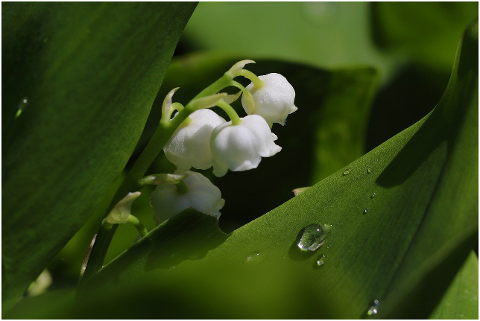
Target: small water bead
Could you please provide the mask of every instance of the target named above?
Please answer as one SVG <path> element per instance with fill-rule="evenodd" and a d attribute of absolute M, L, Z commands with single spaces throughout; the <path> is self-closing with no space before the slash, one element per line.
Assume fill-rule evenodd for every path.
<path fill-rule="evenodd" d="M 326 262 L 326 256 L 324 255 L 322 255 L 317 259 L 316 264 L 316 265 L 320 267 L 321 266 L 323 266 Z"/>
<path fill-rule="evenodd" d="M 363 212 L 363 214 L 365 214 L 369 212 L 369 210 L 367 207 Z"/>
<path fill-rule="evenodd" d="M 349 175 L 350 174 L 350 170 L 349 169 L 345 170 L 342 174 L 344 176 Z"/>
<path fill-rule="evenodd" d="M 331 228 L 331 225 L 323 224 L 324 225 L 312 224 L 303 228 L 303 231 L 300 239 L 297 245 L 300 250 L 305 251 L 315 251 L 323 245 L 328 233 Z"/>
<path fill-rule="evenodd" d="M 375 191 L 371 196 L 370 198 L 374 198 L 376 195 Z"/>
<path fill-rule="evenodd" d="M 260 257 L 261 252 L 259 251 L 255 251 L 251 253 L 245 258 L 245 263 L 247 263 L 251 265 L 254 264 L 258 264 L 261 260 L 261 255 Z"/>
<path fill-rule="evenodd" d="M 367 174 L 371 174 L 372 173 L 372 169 L 370 168 L 367 169 Z"/>
<path fill-rule="evenodd" d="M 374 300 L 372 305 L 371 305 L 367 311 L 367 315 L 369 316 L 376 315 L 378 312 L 378 308 L 380 304 L 379 300 L 375 299 L 377 300 Z"/>

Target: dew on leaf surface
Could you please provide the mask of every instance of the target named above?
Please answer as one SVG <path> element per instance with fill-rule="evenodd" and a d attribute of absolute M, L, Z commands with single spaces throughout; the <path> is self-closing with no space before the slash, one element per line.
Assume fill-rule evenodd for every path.
<path fill-rule="evenodd" d="M 331 228 L 331 225 L 324 224 L 322 225 L 314 224 L 310 224 L 302 229 L 302 233 L 299 241 L 297 245 L 303 251 L 315 251 L 323 245 L 327 236 L 327 235 Z"/>

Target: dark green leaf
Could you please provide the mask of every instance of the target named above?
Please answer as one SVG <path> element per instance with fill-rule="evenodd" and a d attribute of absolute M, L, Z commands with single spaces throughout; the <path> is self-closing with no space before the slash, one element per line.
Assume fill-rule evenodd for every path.
<path fill-rule="evenodd" d="M 478 14 L 478 2 L 396 2 L 377 2 L 371 4 L 372 10 L 372 29 L 375 41 L 380 47 L 388 52 L 398 52 L 412 60 L 416 60 L 432 67 L 436 67 L 450 71 L 455 53 L 455 43 L 462 33 L 464 29 Z"/>
<path fill-rule="evenodd" d="M 127 162 L 140 135 L 181 32 L 195 7 L 195 3 L 2 3 L 2 80 L 3 190 L 2 247 L 3 299 L 18 298 L 54 256 L 89 217 Z"/>
<path fill-rule="evenodd" d="M 472 251 L 448 288 L 441 301 L 430 316 L 431 319 L 478 319 L 478 264 L 478 259 L 474 252 Z"/>

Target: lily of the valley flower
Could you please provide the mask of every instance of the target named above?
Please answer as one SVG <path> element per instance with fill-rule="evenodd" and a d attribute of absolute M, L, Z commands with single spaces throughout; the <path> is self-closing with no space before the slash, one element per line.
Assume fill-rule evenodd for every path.
<path fill-rule="evenodd" d="M 188 208 L 192 208 L 205 214 L 213 216 L 218 219 L 221 215 L 220 210 L 224 205 L 225 201 L 221 197 L 221 193 L 218 187 L 212 184 L 209 179 L 199 173 L 189 171 L 183 182 L 185 184 L 184 188 L 179 188 L 178 185 L 158 185 L 156 189 L 151 193 L 151 205 L 154 210 L 154 218 L 157 224 L 172 217 L 182 211 Z"/>
<path fill-rule="evenodd" d="M 274 123 L 285 124 L 287 116 L 298 109 L 294 104 L 295 94 L 295 90 L 285 77 L 276 73 L 272 73 L 258 77 L 262 82 L 262 86 L 259 88 L 252 83 L 245 88 L 251 92 L 255 105 L 254 114 L 262 116 L 270 126 Z M 244 97 L 242 95 L 242 104 L 246 112 L 250 114 L 250 112 Z"/>
<path fill-rule="evenodd" d="M 187 171 L 192 167 L 198 169 L 209 169 L 212 165 L 212 155 L 210 147 L 210 137 L 215 127 L 227 121 L 209 109 L 202 109 L 194 112 L 189 116 L 190 119 L 180 125 L 164 148 L 165 155 L 168 160 L 177 166 L 177 172 Z"/>
<path fill-rule="evenodd" d="M 220 125 L 213 131 L 211 138 L 211 146 L 213 157 L 213 174 L 218 177 L 224 176 L 229 169 L 233 171 L 243 171 L 255 168 L 259 165 L 262 157 L 269 157 L 274 155 L 280 151 L 282 148 L 274 143 L 277 138 L 271 131 L 265 119 L 257 115 L 249 115 L 241 119 L 241 123 L 233 126 L 231 121 Z"/>

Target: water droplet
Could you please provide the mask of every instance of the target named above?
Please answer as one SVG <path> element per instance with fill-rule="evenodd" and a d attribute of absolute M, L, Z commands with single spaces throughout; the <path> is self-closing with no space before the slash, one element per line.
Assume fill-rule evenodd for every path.
<path fill-rule="evenodd" d="M 372 169 L 370 168 L 367 169 L 367 174 L 371 174 L 372 173 Z"/>
<path fill-rule="evenodd" d="M 303 228 L 303 231 L 300 239 L 297 245 L 303 251 L 314 251 L 321 247 L 324 243 L 327 235 L 330 229 L 331 229 L 331 225 L 325 225 L 327 224 L 320 225 L 316 224 L 312 224 Z"/>
<path fill-rule="evenodd" d="M 369 212 L 369 209 L 367 208 L 362 212 L 365 214 Z"/>
<path fill-rule="evenodd" d="M 372 304 L 367 311 L 367 314 L 368 316 L 375 315 L 378 313 L 378 308 L 380 304 L 379 300 L 375 299 Z"/>
<path fill-rule="evenodd" d="M 16 112 L 15 118 L 18 118 L 29 103 L 28 98 L 26 97 L 24 97 L 20 102 L 18 105 L 18 107 L 17 114 Z"/>
<path fill-rule="evenodd" d="M 376 195 L 375 191 L 371 196 L 371 198 L 374 198 Z"/>
<path fill-rule="evenodd" d="M 261 262 L 262 258 L 260 254 L 262 253 L 259 251 L 255 251 L 251 253 L 245 258 L 245 263 L 247 263 L 251 265 L 253 264 L 257 264 Z"/>
<path fill-rule="evenodd" d="M 345 176 L 350 174 L 350 170 L 348 169 L 344 171 L 342 175 Z"/>
<path fill-rule="evenodd" d="M 319 256 L 316 262 L 316 265 L 320 267 L 321 266 L 323 266 L 326 262 L 326 257 L 325 255 L 321 255 L 320 258 Z"/>

